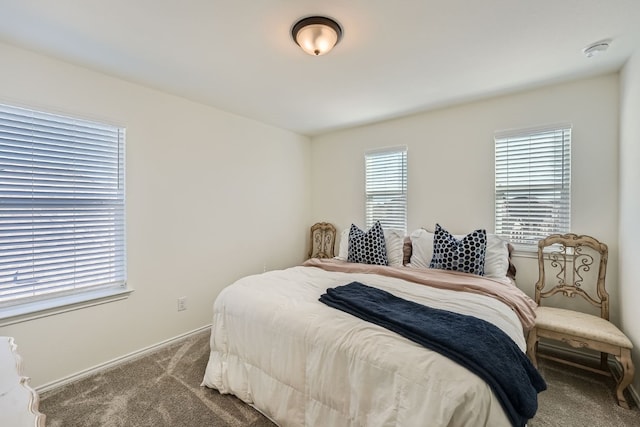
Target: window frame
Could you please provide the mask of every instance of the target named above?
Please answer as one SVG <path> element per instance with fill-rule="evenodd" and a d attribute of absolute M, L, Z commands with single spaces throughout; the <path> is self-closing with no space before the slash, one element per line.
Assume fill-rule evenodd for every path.
<path fill-rule="evenodd" d="M 406 145 L 370 150 L 364 153 L 364 172 L 365 224 L 368 230 L 378 219 L 384 229 L 400 229 L 406 234 L 407 224 L 408 150 Z M 386 218 L 374 209 L 374 204 L 385 203 L 382 199 L 391 199 L 387 202 L 390 215 Z M 380 182 L 375 186 L 375 173 L 384 173 L 383 181 L 388 183 L 390 177 L 394 188 L 380 188 Z M 385 156 L 387 163 L 389 160 L 396 161 L 386 168 L 379 162 L 385 162 Z M 398 159 L 392 159 L 395 155 Z M 375 163 L 377 169 L 373 169 Z M 378 209 L 383 207 L 378 205 Z"/>
<path fill-rule="evenodd" d="M 557 233 L 563 234 L 569 232 L 571 227 L 571 165 L 572 125 L 568 123 L 560 123 L 530 128 L 496 132 L 494 136 L 495 157 L 494 220 L 496 234 L 511 242 L 515 249 L 525 252 L 537 252 L 537 241 L 550 234 Z"/>
<path fill-rule="evenodd" d="M 0 295 L 0 326 L 126 298 L 133 291 L 127 285 L 125 156 L 126 128 L 117 125 L 13 105 L 0 104 L 0 213 L 0 247 L 10 254 L 0 266 L 0 285 L 4 284 L 4 295 Z M 19 267 L 34 286 L 29 287 L 16 282 L 17 272 L 9 281 L 10 272 Z"/>

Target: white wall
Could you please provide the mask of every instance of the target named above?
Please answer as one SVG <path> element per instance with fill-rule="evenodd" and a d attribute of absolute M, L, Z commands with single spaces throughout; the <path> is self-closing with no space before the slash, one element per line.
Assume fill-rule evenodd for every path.
<path fill-rule="evenodd" d="M 463 233 L 482 227 L 494 231 L 494 131 L 563 122 L 572 122 L 572 231 L 579 234 L 589 234 L 609 244 L 610 250 L 607 285 L 612 297 L 613 320 L 617 322 L 619 309 L 617 271 L 618 249 L 617 191 L 618 179 L 618 73 L 481 101 L 320 136 L 312 139 L 313 180 L 312 185 L 314 219 L 333 222 L 340 228 L 348 227 L 351 222 L 364 226 L 364 168 L 363 153 L 370 149 L 404 144 L 408 146 L 408 231 L 438 222 L 454 233 Z M 537 263 L 533 258 L 520 257 L 514 260 L 518 269 L 518 285 L 532 296 L 537 275 Z"/>
<path fill-rule="evenodd" d="M 127 240 L 129 285 L 136 290 L 129 299 L 0 328 L 0 334 L 15 337 L 32 385 L 40 386 L 211 323 L 213 300 L 222 288 L 241 276 L 269 269 L 294 265 L 304 260 L 310 222 L 310 140 L 305 137 L 23 50 L 0 44 L 0 102 L 43 109 L 47 111 L 105 121 L 126 127 Z M 176 298 L 182 296 L 188 299 L 188 311 L 177 312 Z"/>
<path fill-rule="evenodd" d="M 634 344 L 633 359 L 637 368 L 634 384 L 635 391 L 640 391 L 640 317 L 638 309 L 640 303 L 640 152 L 640 49 L 627 63 L 621 73 L 620 96 L 621 100 L 620 129 L 620 219 L 619 224 L 620 276 L 620 316 L 622 328 Z"/>
<path fill-rule="evenodd" d="M 33 386 L 45 384 L 210 323 L 211 305 L 218 292 L 232 280 L 247 274 L 296 264 L 304 259 L 310 223 L 329 220 L 341 228 L 364 223 L 363 154 L 368 149 L 406 144 L 409 149 L 409 230 L 439 222 L 459 234 L 477 226 L 493 230 L 493 131 L 559 122 L 573 122 L 573 162 L 572 231 L 594 235 L 610 245 L 608 288 L 611 292 L 613 318 L 640 346 L 640 328 L 635 311 L 640 302 L 640 287 L 636 287 L 640 207 L 637 191 L 640 177 L 636 164 L 640 161 L 640 77 L 640 59 L 637 54 L 622 73 L 620 93 L 617 74 L 569 83 L 315 137 L 310 145 L 308 138 L 0 43 L 0 102 L 110 122 L 127 127 L 127 227 L 129 283 L 135 290 L 130 299 L 0 328 L 0 335 L 15 336 Z M 531 295 L 536 273 L 534 260 L 525 257 L 516 259 L 519 285 Z M 618 205 L 620 209 L 621 282 L 618 287 Z M 188 296 L 188 311 L 176 312 L 176 297 Z M 621 105 L 621 150 L 618 154 L 618 107 Z M 620 162 L 620 201 L 618 201 L 618 158 Z"/>

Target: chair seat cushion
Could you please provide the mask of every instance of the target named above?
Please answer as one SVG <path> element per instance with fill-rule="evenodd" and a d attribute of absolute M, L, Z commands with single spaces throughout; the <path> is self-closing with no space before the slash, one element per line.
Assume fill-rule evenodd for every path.
<path fill-rule="evenodd" d="M 600 317 L 576 311 L 558 308 L 548 307 L 536 307 L 536 328 L 539 328 L 593 340 L 629 349 L 633 347 L 631 341 L 614 325 L 610 322 Z"/>

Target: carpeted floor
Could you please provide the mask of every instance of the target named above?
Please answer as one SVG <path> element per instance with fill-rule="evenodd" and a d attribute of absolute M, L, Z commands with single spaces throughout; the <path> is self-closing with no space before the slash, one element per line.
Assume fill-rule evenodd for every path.
<path fill-rule="evenodd" d="M 580 426 L 607 427 L 640 426 L 640 410 L 634 405 L 630 411 L 617 405 L 614 391 L 615 383 L 614 379 L 543 359 L 539 359 L 539 368 L 548 385 L 548 389 L 544 392 L 540 393 L 538 398 L 539 408 L 535 418 L 528 423 L 529 427 L 541 427 L 545 426 L 562 427 L 576 427 Z M 633 402 L 631 396 L 625 391 L 627 402 Z"/>
<path fill-rule="evenodd" d="M 150 354 L 62 387 L 41 394 L 39 410 L 46 415 L 46 427 L 129 427 L 138 426 L 159 427 L 163 426 L 180 427 L 202 426 L 219 427 L 250 427 L 275 426 L 270 421 L 248 405 L 231 395 L 222 395 L 216 391 L 200 386 L 209 354 L 209 332 L 203 332 Z"/>
<path fill-rule="evenodd" d="M 40 395 L 40 409 L 47 417 L 47 427 L 122 427 L 145 426 L 198 427 L 202 426 L 221 427 L 274 427 L 272 423 L 258 412 L 238 399 L 200 386 L 208 357 L 209 332 L 203 332 L 148 355 Z M 595 426 L 603 427 L 640 426 L 640 411 L 636 407 L 626 411 L 615 404 L 612 379 L 541 360 L 541 371 L 548 383 L 549 389 L 539 395 L 539 410 L 535 418 L 528 423 L 532 427 L 554 426 L 573 427 Z"/>

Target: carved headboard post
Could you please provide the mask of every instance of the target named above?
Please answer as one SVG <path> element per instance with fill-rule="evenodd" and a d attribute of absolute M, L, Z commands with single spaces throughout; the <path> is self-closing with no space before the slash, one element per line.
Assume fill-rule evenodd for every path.
<path fill-rule="evenodd" d="M 334 248 L 336 236 L 336 228 L 331 223 L 323 222 L 314 224 L 311 228 L 311 247 L 309 253 L 309 258 L 334 258 Z"/>

